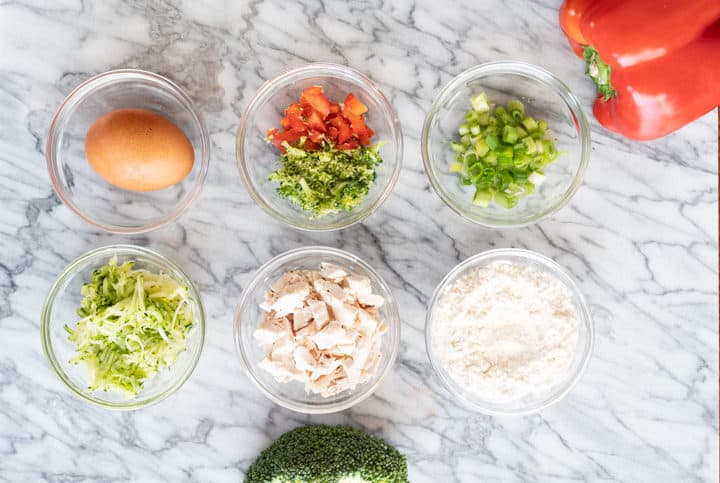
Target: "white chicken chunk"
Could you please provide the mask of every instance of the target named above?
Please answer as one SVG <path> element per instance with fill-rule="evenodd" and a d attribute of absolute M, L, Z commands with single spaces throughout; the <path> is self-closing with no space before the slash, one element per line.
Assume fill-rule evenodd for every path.
<path fill-rule="evenodd" d="M 295 341 L 293 336 L 291 333 L 280 338 L 273 343 L 270 351 L 270 355 L 273 360 L 279 360 L 283 358 L 286 358 L 292 355 L 295 347 Z"/>
<path fill-rule="evenodd" d="M 349 274 L 338 265 L 326 262 L 320 263 L 320 275 L 325 278 L 339 283 L 341 281 Z"/>
<path fill-rule="evenodd" d="M 311 321 L 313 317 L 312 312 L 305 308 L 294 310 L 293 315 L 293 331 L 297 332 L 307 326 Z"/>
<path fill-rule="evenodd" d="M 350 332 L 345 330 L 338 322 L 330 322 L 327 326 L 312 337 L 313 342 L 316 344 L 319 350 L 325 350 L 337 345 L 354 344 L 355 338 Z"/>
<path fill-rule="evenodd" d="M 296 370 L 291 359 L 286 359 L 274 360 L 269 357 L 265 357 L 259 364 L 259 367 L 267 371 L 279 382 L 289 382 L 296 379 L 300 380 L 303 375 L 300 371 Z"/>
<path fill-rule="evenodd" d="M 373 306 L 378 307 L 382 306 L 384 302 L 384 298 L 380 295 L 369 293 L 371 294 L 361 294 L 357 296 L 358 301 L 361 305 L 368 306 Z"/>
<path fill-rule="evenodd" d="M 334 356 L 344 357 L 345 356 L 352 356 L 354 353 L 356 348 L 355 344 L 341 344 L 331 347 L 333 348 L 328 349 L 328 353 L 332 354 Z"/>
<path fill-rule="evenodd" d="M 311 351 L 307 347 L 303 346 L 299 346 L 295 348 L 293 355 L 295 366 L 297 370 L 302 371 L 313 371 L 317 364 L 316 360 Z"/>
<path fill-rule="evenodd" d="M 331 374 L 341 365 L 341 361 L 327 354 L 323 354 L 317 361 L 316 366 L 312 372 L 310 379 L 314 381 L 323 376 Z"/>
<path fill-rule="evenodd" d="M 351 274 L 345 279 L 349 289 L 356 297 L 360 295 L 368 295 L 372 293 L 371 283 L 369 278 L 361 275 L 355 274 Z"/>
<path fill-rule="evenodd" d="M 358 310 L 355 306 L 340 301 L 336 301 L 330 306 L 334 317 L 343 327 L 349 328 L 355 326 Z"/>
<path fill-rule="evenodd" d="M 327 306 L 324 301 L 318 300 L 309 300 L 308 303 L 313 318 L 316 326 L 320 329 L 325 326 L 325 325 L 330 319 L 328 311 Z"/>
<path fill-rule="evenodd" d="M 315 281 L 313 285 L 315 289 L 326 304 L 331 306 L 336 303 L 342 303 L 345 296 L 345 294 L 341 286 L 333 282 L 324 279 L 320 279 Z"/>
<path fill-rule="evenodd" d="M 305 300 L 309 295 L 311 287 L 307 281 L 303 280 L 287 284 L 273 290 L 273 296 L 260 306 L 263 310 L 275 312 L 277 316 L 282 317 L 292 313 L 294 310 L 302 308 Z"/>
<path fill-rule="evenodd" d="M 263 321 L 253 334 L 254 338 L 262 345 L 270 345 L 280 338 L 286 335 L 290 332 L 290 328 L 289 321 L 284 318 L 278 318 L 270 316 L 270 314 L 266 312 L 263 317 Z"/>
<path fill-rule="evenodd" d="M 357 330 L 362 336 L 368 337 L 378 331 L 379 327 L 379 321 L 364 309 L 358 309 L 358 317 Z"/>
<path fill-rule="evenodd" d="M 296 331 L 296 337 L 300 340 L 304 338 L 311 339 L 314 335 L 318 333 L 320 329 L 316 325 L 313 321 L 303 328 Z"/>

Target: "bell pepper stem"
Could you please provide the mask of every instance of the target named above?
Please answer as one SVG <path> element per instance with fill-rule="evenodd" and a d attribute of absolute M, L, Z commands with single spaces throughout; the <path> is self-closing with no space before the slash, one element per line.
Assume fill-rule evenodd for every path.
<path fill-rule="evenodd" d="M 617 91 L 612 87 L 610 75 L 612 68 L 601 59 L 596 49 L 591 46 L 587 45 L 583 47 L 583 57 L 587 64 L 586 73 L 595 83 L 599 92 L 605 101 L 613 97 L 617 96 Z"/>

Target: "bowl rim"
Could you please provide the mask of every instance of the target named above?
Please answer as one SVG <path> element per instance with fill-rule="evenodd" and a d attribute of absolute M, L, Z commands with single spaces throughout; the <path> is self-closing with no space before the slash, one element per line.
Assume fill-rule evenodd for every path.
<path fill-rule="evenodd" d="M 176 220 L 185 213 L 197 198 L 202 190 L 208 171 L 211 154 L 209 135 L 204 119 L 187 93 L 173 81 L 156 73 L 139 69 L 115 69 L 98 74 L 87 79 L 74 88 L 65 98 L 58 108 L 50 123 L 45 153 L 47 167 L 54 191 L 63 203 L 85 222 L 111 233 L 130 235 L 144 233 L 157 229 Z M 149 81 L 172 93 L 189 112 L 200 132 L 202 158 L 199 172 L 197 178 L 189 192 L 173 210 L 157 222 L 134 226 L 122 226 L 106 223 L 92 218 L 84 213 L 82 209 L 67 196 L 60 180 L 57 152 L 60 129 L 69 115 L 67 110 L 102 87 L 119 82 L 138 79 Z"/>
<path fill-rule="evenodd" d="M 428 304 L 425 322 L 425 340 L 426 352 L 434 373 L 440 381 L 443 388 L 466 407 L 481 413 L 492 416 L 523 416 L 537 413 L 559 402 L 572 391 L 584 374 L 591 358 L 595 344 L 595 333 L 594 322 L 585 298 L 574 279 L 564 268 L 552 259 L 535 251 L 517 248 L 501 248 L 483 251 L 465 259 L 450 270 L 436 287 Z M 450 377 L 442 367 L 435 354 L 432 344 L 432 336 L 433 314 L 435 306 L 450 281 L 479 262 L 501 260 L 524 263 L 530 261 L 538 263 L 548 269 L 550 273 L 561 281 L 579 301 L 578 324 L 584 324 L 586 331 L 584 339 L 579 339 L 578 344 L 584 342 L 582 348 L 581 363 L 567 383 L 559 388 L 544 402 L 511 410 L 503 410 L 490 408 L 475 399 L 456 392 L 448 380 Z"/>
<path fill-rule="evenodd" d="M 201 294 L 193 281 L 179 265 L 171 259 L 149 248 L 128 244 L 112 244 L 93 249 L 76 258 L 66 267 L 53 283 L 45 299 L 41 314 L 41 339 L 43 351 L 48 362 L 56 375 L 74 395 L 85 401 L 102 408 L 114 410 L 133 410 L 143 408 L 158 403 L 176 392 L 189 378 L 197 366 L 204 347 L 206 329 L 205 314 Z M 79 266 L 90 260 L 111 256 L 120 253 L 132 255 L 142 255 L 156 260 L 160 264 L 181 275 L 187 285 L 198 310 L 199 318 L 196 322 L 200 338 L 196 352 L 191 355 L 192 359 L 188 368 L 182 376 L 165 390 L 154 397 L 139 402 L 134 399 L 130 399 L 125 402 L 117 403 L 105 401 L 92 395 L 74 384 L 69 378 L 59 362 L 52 345 L 51 332 L 50 328 L 52 309 L 60 290 L 70 277 L 74 275 Z"/>
<path fill-rule="evenodd" d="M 401 334 L 401 321 L 397 302 L 390 288 L 377 271 L 361 258 L 346 251 L 330 247 L 315 245 L 288 250 L 272 258 L 256 270 L 250 282 L 243 291 L 240 301 L 236 307 L 233 322 L 234 341 L 244 372 L 253 383 L 268 399 L 282 407 L 304 414 L 324 414 L 335 413 L 349 408 L 361 402 L 371 396 L 394 367 L 399 350 Z M 360 266 L 389 294 L 389 298 L 386 302 L 390 309 L 390 321 L 386 321 L 388 328 L 388 335 L 392 333 L 393 341 L 389 354 L 382 354 L 388 358 L 387 364 L 381 372 L 377 373 L 374 380 L 357 387 L 359 391 L 347 400 L 324 404 L 315 404 L 299 403 L 278 395 L 260 381 L 257 376 L 246 350 L 242 338 L 243 311 L 250 302 L 248 294 L 254 291 L 255 287 L 262 283 L 265 275 L 269 270 L 281 266 L 289 260 L 301 255 L 332 255 L 347 259 Z"/>
<path fill-rule="evenodd" d="M 567 85 L 551 72 L 537 65 L 525 62 L 504 60 L 484 63 L 467 69 L 455 77 L 442 88 L 435 98 L 423 124 L 421 139 L 421 147 L 424 169 L 433 189 L 446 205 L 465 220 L 488 229 L 509 229 L 522 227 L 534 224 L 552 215 L 567 204 L 582 184 L 584 174 L 589 162 L 591 142 L 590 127 L 579 101 Z M 563 99 L 568 106 L 579 130 L 579 140 L 581 148 L 580 161 L 571 184 L 556 203 L 522 222 L 494 223 L 469 216 L 446 193 L 436 174 L 435 161 L 429 149 L 430 135 L 432 124 L 442 105 L 449 96 L 468 82 L 484 77 L 495 76 L 506 74 L 520 75 L 549 87 Z"/>
<path fill-rule="evenodd" d="M 264 82 L 252 97 L 241 118 L 236 137 L 236 161 L 241 179 L 251 197 L 262 210 L 284 224 L 303 231 L 314 232 L 326 232 L 344 229 L 362 221 L 375 212 L 391 194 L 397 183 L 401 171 L 404 146 L 402 129 L 396 110 L 390 101 L 370 78 L 352 67 L 334 63 L 314 62 L 286 68 L 274 77 Z M 390 115 L 391 142 L 396 146 L 394 168 L 383 191 L 373 203 L 364 210 L 358 212 L 339 222 L 325 226 L 318 226 L 312 223 L 312 219 L 298 221 L 283 215 L 271 206 L 257 189 L 246 167 L 245 141 L 249 128 L 250 117 L 266 100 L 267 93 L 276 87 L 296 78 L 302 79 L 313 75 L 317 76 L 349 78 L 356 84 L 371 92 L 384 106 Z"/>

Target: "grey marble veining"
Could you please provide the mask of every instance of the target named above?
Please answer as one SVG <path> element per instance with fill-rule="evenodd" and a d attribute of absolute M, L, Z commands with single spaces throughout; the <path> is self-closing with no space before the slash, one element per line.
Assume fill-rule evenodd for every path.
<path fill-rule="evenodd" d="M 421 167 L 419 140 L 423 118 L 439 88 L 467 67 L 490 60 L 513 59 L 535 62 L 562 77 L 589 110 L 594 89 L 558 31 L 557 1 L 397 1 L 145 1 L 19 0 L 0 3 L 0 342 L 0 481 L 238 481 L 258 452 L 284 431 L 306 422 L 352 423 L 388 440 L 408 455 L 412 482 L 537 481 L 718 481 L 717 170 L 716 114 L 712 113 L 672 135 L 654 142 L 632 143 L 606 132 L 591 118 L 593 144 L 591 161 L 583 186 L 568 206 L 540 225 L 511 231 L 483 231 L 460 220 L 433 193 Z M 538 415 L 522 418 L 491 418 L 467 412 L 448 398 L 430 372 L 423 337 L 425 307 L 436 284 L 459 260 L 492 247 L 527 247 L 552 257 L 573 272 L 593 309 L 598 341 L 586 376 L 564 401 Z M 404 165 L 397 188 L 381 209 L 363 223 L 333 234 L 306 234 L 278 224 L 255 206 L 239 180 L 234 157 L 235 132 L 243 109 L 259 85 L 285 67 L 310 61 L 329 61 L 352 65 L 376 81 L 396 106 L 405 136 Z M 308 417 L 283 410 L 265 399 L 242 372 L 232 342 L 232 314 L 243 288 L 259 265 L 289 248 L 320 243 L 349 250 L 370 262 L 390 284 L 400 304 L 404 330 L 398 363 L 374 396 L 350 410 L 332 416 Z M 146 245 L 171 255 L 186 268 L 202 289 L 208 320 L 208 334 L 202 358 L 193 376 L 178 393 L 154 407 L 130 413 L 110 412 L 88 406 L 65 391 L 45 361 L 40 345 L 39 316 L 46 290 L 69 261 L 92 248 L 120 240 Z M 124 237 L 100 233 L 71 213 L 54 195 L 45 166 L 44 145 L 53 112 L 73 87 L 93 74 L 120 67 L 139 67 L 166 75 L 186 89 L 203 112 L 211 134 L 213 154 L 207 184 L 199 199 L 178 222 L 147 235 Z"/>

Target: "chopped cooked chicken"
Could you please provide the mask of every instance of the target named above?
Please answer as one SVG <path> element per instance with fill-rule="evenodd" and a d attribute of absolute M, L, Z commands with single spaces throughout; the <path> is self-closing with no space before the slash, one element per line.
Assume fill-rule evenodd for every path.
<path fill-rule="evenodd" d="M 292 333 L 289 333 L 280 338 L 273 343 L 271 347 L 270 354 L 272 360 L 280 360 L 288 357 L 292 355 L 296 344 L 292 335 Z"/>
<path fill-rule="evenodd" d="M 341 301 L 336 301 L 330 306 L 334 317 L 343 327 L 353 327 L 356 323 L 358 309 L 354 306 Z"/>
<path fill-rule="evenodd" d="M 322 354 L 318 360 L 317 358 L 317 364 L 315 368 L 312 372 L 309 379 L 313 381 L 322 376 L 332 374 L 341 364 L 341 360 L 334 357 L 328 354 Z"/>
<path fill-rule="evenodd" d="M 319 329 L 315 323 L 311 319 L 311 322 L 303 328 L 296 331 L 296 337 L 300 340 L 305 340 L 303 339 L 311 340 L 312 337 L 319 332 Z"/>
<path fill-rule="evenodd" d="M 375 376 L 381 357 L 381 338 L 386 329 L 378 310 L 384 301 L 383 297 L 372 293 L 372 286 L 368 277 L 348 272 L 338 265 L 323 262 L 317 271 L 306 270 L 292 271 L 283 274 L 265 296 L 265 300 L 260 306 L 263 310 L 263 319 L 253 335 L 267 350 L 266 357 L 260 363 L 260 367 L 269 372 L 279 382 L 299 381 L 304 383 L 306 390 L 327 397 L 352 389 Z"/>
<path fill-rule="evenodd" d="M 271 345 L 278 339 L 284 336 L 289 331 L 289 321 L 284 318 L 273 317 L 270 313 L 266 312 L 263 315 L 263 321 L 254 333 L 254 337 L 263 345 Z"/>
<path fill-rule="evenodd" d="M 378 331 L 380 323 L 379 321 L 365 310 L 361 308 L 358 312 L 358 318 L 357 329 L 360 335 L 365 337 L 369 337 L 373 334 Z"/>
<path fill-rule="evenodd" d="M 315 323 L 318 327 L 320 329 L 325 326 L 325 325 L 330 319 L 328 311 L 327 306 L 323 301 L 319 300 L 309 300 L 308 305 Z"/>
<path fill-rule="evenodd" d="M 342 303 L 345 297 L 345 293 L 339 285 L 331 281 L 320 279 L 314 282 L 313 286 L 322 298 L 325 303 L 331 306 L 335 303 Z"/>
<path fill-rule="evenodd" d="M 301 280 L 288 283 L 287 280 L 293 279 L 281 279 L 279 283 L 274 286 L 272 291 L 266 294 L 266 301 L 260 306 L 263 310 L 275 312 L 277 316 L 282 317 L 291 313 L 295 310 L 303 307 L 304 303 L 310 292 L 310 284 L 305 280 Z"/>
<path fill-rule="evenodd" d="M 372 289 L 370 279 L 367 277 L 355 274 L 352 274 L 346 278 L 349 290 L 353 293 L 357 295 L 368 295 L 372 293 Z"/>
<path fill-rule="evenodd" d="M 312 371 L 316 366 L 316 360 L 311 351 L 307 347 L 301 346 L 296 347 L 293 355 L 294 357 L 295 367 L 300 371 Z"/>
<path fill-rule="evenodd" d="M 293 380 L 302 380 L 303 376 L 302 372 L 294 368 L 293 364 L 288 364 L 286 360 L 279 361 L 271 360 L 268 356 L 259 363 L 259 367 L 260 367 L 268 372 L 279 382 L 289 382 Z"/>
<path fill-rule="evenodd" d="M 328 262 L 324 262 L 320 264 L 320 275 L 325 278 L 339 283 L 341 281 L 349 274 L 339 266 Z"/>
<path fill-rule="evenodd" d="M 313 317 L 312 313 L 309 309 L 305 308 L 294 310 L 293 315 L 293 330 L 296 332 L 304 328 L 311 322 Z"/>
<path fill-rule="evenodd" d="M 354 343 L 350 343 L 348 344 L 338 344 L 329 349 L 328 352 L 334 356 L 344 357 L 345 356 L 351 356 L 354 354 L 356 347 Z"/>
<path fill-rule="evenodd" d="M 326 327 L 312 337 L 313 342 L 317 345 L 318 349 L 323 350 L 331 348 L 337 345 L 354 343 L 355 336 L 345 329 L 341 324 L 336 321 L 329 323 Z"/>
<path fill-rule="evenodd" d="M 380 307 L 384 302 L 384 298 L 379 295 L 370 293 L 372 294 L 359 294 L 357 298 L 358 302 L 362 305 L 367 306 L 373 306 Z"/>

